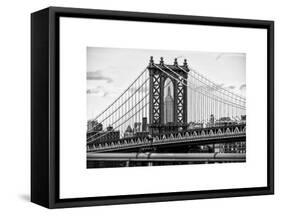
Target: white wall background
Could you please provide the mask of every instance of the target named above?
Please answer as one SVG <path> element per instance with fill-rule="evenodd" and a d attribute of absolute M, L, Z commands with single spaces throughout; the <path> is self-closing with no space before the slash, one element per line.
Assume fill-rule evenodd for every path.
<path fill-rule="evenodd" d="M 281 210 L 280 203 L 281 193 L 279 185 L 280 179 L 279 165 L 280 161 L 279 133 L 281 117 L 279 112 L 280 106 L 279 94 L 281 90 L 277 84 L 281 81 L 279 73 L 280 65 L 278 61 L 281 50 L 278 39 L 281 35 L 281 23 L 280 6 L 276 0 L 256 1 L 234 0 L 227 1 L 219 0 L 206 1 L 200 0 L 183 0 L 163 1 L 141 0 L 137 1 L 121 0 L 104 0 L 100 1 L 94 0 L 76 1 L 56 0 L 58 1 L 44 0 L 17 1 L 12 0 L 2 2 L 0 12 L 1 19 L 0 48 L 0 99 L 1 103 L 0 110 L 0 147 L 1 151 L 0 156 L 1 175 L 0 182 L 0 215 L 14 215 L 18 214 L 33 215 L 134 215 L 238 215 L 277 215 Z M 276 192 L 275 196 L 265 196 L 203 200 L 158 203 L 114 206 L 48 210 L 29 202 L 30 180 L 30 13 L 49 6 L 57 6 L 104 9 L 153 12 L 195 15 L 275 20 L 276 55 L 275 80 L 276 85 L 275 92 L 276 116 L 275 135 Z"/>

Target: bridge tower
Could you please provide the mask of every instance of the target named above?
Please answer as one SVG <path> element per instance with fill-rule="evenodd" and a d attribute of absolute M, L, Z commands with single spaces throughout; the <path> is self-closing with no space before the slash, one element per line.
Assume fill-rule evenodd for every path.
<path fill-rule="evenodd" d="M 182 68 L 189 73 L 189 69 L 185 58 L 183 65 L 179 66 L 176 58 L 173 65 L 169 65 L 165 64 L 162 56 L 159 64 L 155 64 L 152 56 L 151 56 L 148 68 L 149 72 L 150 82 L 149 96 L 150 100 L 149 107 L 149 123 L 150 133 L 155 134 L 167 132 L 171 131 L 178 131 L 187 127 L 187 86 L 182 83 L 186 83 L 187 77 L 188 79 L 188 74 L 181 69 Z M 165 123 L 164 120 L 164 89 L 165 81 L 169 78 L 173 84 L 173 122 Z M 181 82 L 177 81 L 181 79 Z"/>

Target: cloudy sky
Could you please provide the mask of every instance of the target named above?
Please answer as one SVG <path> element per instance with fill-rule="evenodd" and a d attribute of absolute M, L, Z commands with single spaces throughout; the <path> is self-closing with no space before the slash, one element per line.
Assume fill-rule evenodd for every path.
<path fill-rule="evenodd" d="M 131 82 L 142 72 L 149 62 L 150 56 L 154 56 L 154 62 L 158 64 L 160 57 L 163 57 L 166 64 L 173 64 L 174 58 L 178 58 L 178 63 L 182 65 L 183 59 L 186 58 L 190 67 L 216 83 L 238 94 L 245 96 L 246 86 L 246 54 L 240 53 L 229 53 L 207 52 L 185 51 L 155 50 L 129 49 L 89 47 L 87 49 L 87 118 L 92 119 L 101 112 L 130 85 Z"/>

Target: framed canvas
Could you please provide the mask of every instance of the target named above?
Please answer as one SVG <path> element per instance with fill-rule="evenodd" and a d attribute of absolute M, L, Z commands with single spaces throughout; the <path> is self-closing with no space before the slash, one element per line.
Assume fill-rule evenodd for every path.
<path fill-rule="evenodd" d="M 31 201 L 49 208 L 54 208 L 182 200 L 274 194 L 274 22 L 270 21 L 132 12 L 52 7 L 31 14 L 31 158 Z"/>

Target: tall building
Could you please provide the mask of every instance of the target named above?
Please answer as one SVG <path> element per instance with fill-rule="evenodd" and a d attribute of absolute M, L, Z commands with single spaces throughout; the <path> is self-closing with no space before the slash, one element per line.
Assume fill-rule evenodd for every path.
<path fill-rule="evenodd" d="M 91 141 L 94 140 L 95 142 L 99 142 L 115 140 L 120 139 L 120 131 L 115 131 L 113 127 L 110 124 L 106 129 L 106 131 L 103 131 L 103 126 L 102 124 L 97 122 L 98 121 L 92 121 L 91 130 L 87 132 L 87 139 L 90 138 L 92 138 Z"/>
<path fill-rule="evenodd" d="M 112 131 L 113 130 L 113 126 L 110 125 L 107 127 L 107 131 Z"/>
<path fill-rule="evenodd" d="M 141 122 L 135 122 L 134 125 L 134 133 L 140 132 L 141 130 Z"/>
<path fill-rule="evenodd" d="M 143 132 L 147 131 L 147 117 L 143 117 L 142 120 L 142 130 Z"/>
<path fill-rule="evenodd" d="M 90 131 L 101 131 L 103 129 L 103 125 L 101 123 L 97 123 L 99 122 L 95 120 L 88 120 L 87 125 L 87 130 Z"/>
<path fill-rule="evenodd" d="M 133 137 L 134 133 L 133 135 L 133 130 L 129 124 L 126 130 L 125 129 L 124 137 Z"/>
<path fill-rule="evenodd" d="M 168 89 L 168 93 L 166 97 L 165 96 L 164 105 L 164 117 L 165 123 L 173 122 L 174 120 L 174 100 L 171 94 L 171 90 L 169 85 Z"/>
<path fill-rule="evenodd" d="M 214 116 L 212 113 L 210 116 L 210 121 L 209 119 L 210 124 L 212 124 L 213 125 L 215 121 Z"/>

